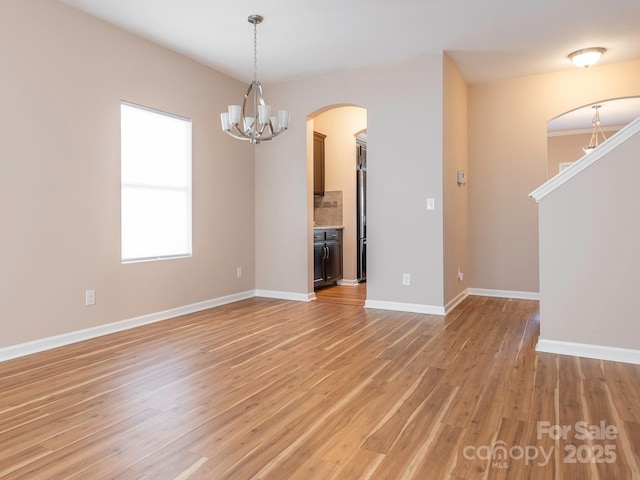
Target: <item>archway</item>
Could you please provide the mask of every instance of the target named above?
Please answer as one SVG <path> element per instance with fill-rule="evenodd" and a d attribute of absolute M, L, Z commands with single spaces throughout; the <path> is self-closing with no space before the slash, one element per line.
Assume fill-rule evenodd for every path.
<path fill-rule="evenodd" d="M 583 147 L 589 145 L 590 139 L 593 129 L 592 123 L 594 116 L 594 106 L 599 105 L 600 125 L 607 139 L 640 115 L 640 96 L 609 99 L 591 103 L 560 114 L 547 122 L 547 179 L 557 175 L 561 170 L 580 158 L 584 155 Z"/>
<path fill-rule="evenodd" d="M 311 192 L 312 204 L 310 211 L 313 218 L 313 228 L 318 229 L 325 227 L 339 227 L 342 232 L 342 274 L 337 283 L 344 285 L 357 285 L 359 280 L 358 275 L 358 224 L 357 203 L 358 199 L 357 182 L 357 135 L 367 130 L 366 108 L 354 105 L 331 105 L 318 110 L 307 117 L 307 129 L 308 155 L 313 155 L 314 132 L 319 133 L 324 142 L 324 188 L 322 192 Z M 313 157 L 309 162 L 310 188 L 314 186 L 314 172 L 318 175 L 318 170 L 313 168 Z M 313 239 L 313 231 L 309 235 Z"/>

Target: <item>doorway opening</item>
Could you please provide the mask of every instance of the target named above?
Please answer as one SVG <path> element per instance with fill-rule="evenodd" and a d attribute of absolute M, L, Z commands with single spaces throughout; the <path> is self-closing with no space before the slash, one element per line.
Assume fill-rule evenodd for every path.
<path fill-rule="evenodd" d="M 366 238 L 361 233 L 366 231 L 366 216 L 360 218 L 359 212 L 366 211 L 366 186 L 357 179 L 366 169 L 366 163 L 362 163 L 362 154 L 366 155 L 367 110 L 363 107 L 351 105 L 334 105 L 318 110 L 308 117 L 307 136 L 307 151 L 310 158 L 308 165 L 309 178 L 308 185 L 314 190 L 308 195 L 312 202 L 309 209 L 313 225 L 311 233 L 313 277 L 310 281 L 314 291 L 329 286 L 359 286 L 366 277 L 366 251 L 362 252 L 361 243 L 366 244 Z M 339 251 L 334 247 L 335 240 L 340 243 Z M 335 261 L 339 262 L 337 276 Z"/>

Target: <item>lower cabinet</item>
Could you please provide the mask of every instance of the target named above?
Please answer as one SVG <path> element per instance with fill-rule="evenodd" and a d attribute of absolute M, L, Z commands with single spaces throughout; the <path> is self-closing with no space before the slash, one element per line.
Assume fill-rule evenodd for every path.
<path fill-rule="evenodd" d="M 342 279 L 342 229 L 314 229 L 314 289 L 337 283 L 338 280 Z"/>
<path fill-rule="evenodd" d="M 314 240 L 314 289 L 320 286 L 324 285 L 325 278 L 324 275 L 325 249 L 324 242 L 320 243 L 316 243 Z"/>

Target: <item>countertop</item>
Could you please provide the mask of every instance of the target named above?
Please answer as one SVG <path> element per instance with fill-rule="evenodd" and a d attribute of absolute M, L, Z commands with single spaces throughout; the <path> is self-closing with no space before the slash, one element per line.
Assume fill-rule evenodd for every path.
<path fill-rule="evenodd" d="M 313 226 L 314 230 L 319 229 L 344 229 L 344 226 L 342 225 L 321 225 L 323 226 L 317 225 L 319 226 Z"/>

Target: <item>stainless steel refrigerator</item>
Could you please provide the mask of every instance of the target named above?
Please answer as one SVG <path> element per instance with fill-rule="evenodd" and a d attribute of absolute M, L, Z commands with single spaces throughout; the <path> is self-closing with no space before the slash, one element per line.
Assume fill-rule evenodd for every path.
<path fill-rule="evenodd" d="M 357 193 L 357 274 L 358 283 L 366 280 L 366 246 L 367 242 L 366 227 L 366 198 L 367 182 L 366 178 L 367 174 L 367 150 L 366 143 L 359 140 L 357 142 L 357 185 L 356 189 Z"/>

